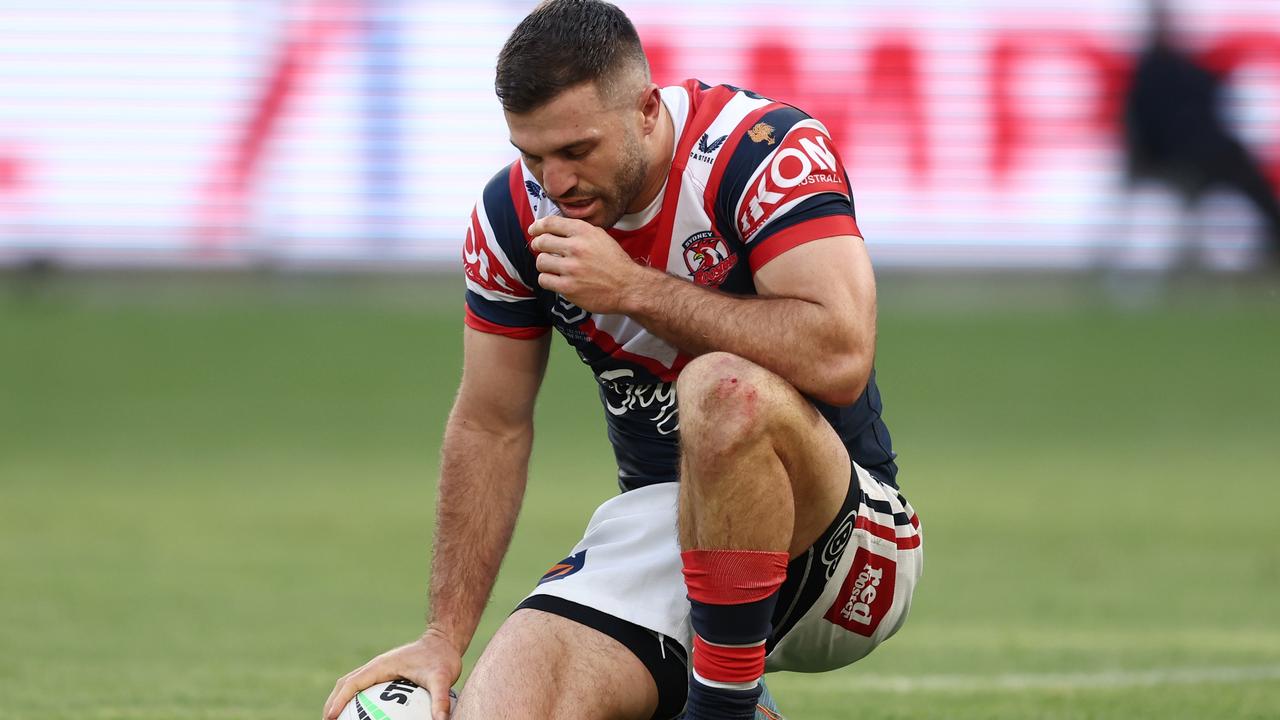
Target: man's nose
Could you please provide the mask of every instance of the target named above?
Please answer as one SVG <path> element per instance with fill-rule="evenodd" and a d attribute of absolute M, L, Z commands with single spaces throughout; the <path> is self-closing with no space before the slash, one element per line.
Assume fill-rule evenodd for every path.
<path fill-rule="evenodd" d="M 561 198 L 567 196 L 577 183 L 576 174 L 568 163 L 553 159 L 544 160 L 543 173 L 543 185 L 549 196 L 553 198 Z"/>

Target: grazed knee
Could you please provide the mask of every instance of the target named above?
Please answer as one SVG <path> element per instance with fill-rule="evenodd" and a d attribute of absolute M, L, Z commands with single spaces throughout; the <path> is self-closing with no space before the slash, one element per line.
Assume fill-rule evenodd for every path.
<path fill-rule="evenodd" d="M 677 395 L 680 417 L 682 451 L 687 454 L 714 456 L 738 450 L 744 445 L 761 441 L 767 434 L 776 397 L 777 376 L 752 362 L 730 353 L 714 352 L 695 358 L 682 370 L 677 383 Z"/>

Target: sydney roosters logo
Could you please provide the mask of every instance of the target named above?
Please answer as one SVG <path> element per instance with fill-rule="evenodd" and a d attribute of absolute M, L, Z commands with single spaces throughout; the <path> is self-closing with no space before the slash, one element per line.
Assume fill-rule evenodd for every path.
<path fill-rule="evenodd" d="M 738 257 L 729 250 L 724 240 L 711 231 L 703 231 L 693 234 L 683 242 L 684 259 L 695 283 L 709 287 L 718 287 L 724 282 L 727 275 L 737 265 Z"/>

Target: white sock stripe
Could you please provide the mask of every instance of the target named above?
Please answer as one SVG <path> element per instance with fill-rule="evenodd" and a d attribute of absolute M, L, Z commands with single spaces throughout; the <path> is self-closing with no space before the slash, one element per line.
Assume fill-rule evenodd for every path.
<path fill-rule="evenodd" d="M 708 640 L 700 635 L 696 636 L 704 642 L 704 643 L 715 647 L 728 648 L 747 648 L 758 647 L 766 643 L 766 639 L 761 639 L 760 641 L 746 644 L 729 644 L 715 643 Z"/>
<path fill-rule="evenodd" d="M 699 683 L 705 686 L 718 689 L 731 690 L 749 690 L 755 688 L 760 682 L 759 677 L 754 681 L 746 683 L 734 683 L 714 681 L 705 678 L 698 674 L 695 669 L 692 673 L 694 679 Z"/>

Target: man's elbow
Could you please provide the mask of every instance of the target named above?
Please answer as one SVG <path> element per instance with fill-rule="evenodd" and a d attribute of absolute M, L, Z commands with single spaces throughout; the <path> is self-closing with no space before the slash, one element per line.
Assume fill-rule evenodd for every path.
<path fill-rule="evenodd" d="M 833 406 L 841 407 L 853 405 L 864 392 L 870 377 L 872 365 L 872 353 L 854 349 L 839 353 L 827 358 L 819 369 L 822 374 L 822 379 L 812 396 L 816 399 Z"/>

